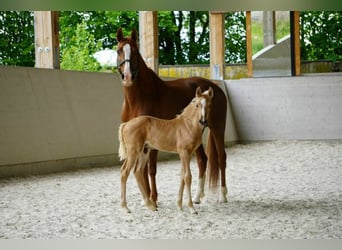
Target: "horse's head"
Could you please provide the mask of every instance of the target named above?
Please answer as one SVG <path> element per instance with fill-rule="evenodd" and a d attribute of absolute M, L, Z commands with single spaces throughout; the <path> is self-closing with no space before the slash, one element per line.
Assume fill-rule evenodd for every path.
<path fill-rule="evenodd" d="M 211 107 L 211 101 L 213 97 L 214 93 L 212 88 L 210 86 L 208 90 L 202 92 L 200 87 L 197 87 L 196 92 L 196 96 L 193 100 L 193 104 L 197 110 L 198 118 L 199 123 L 204 126 L 208 126 L 208 119 Z"/>
<path fill-rule="evenodd" d="M 132 85 L 133 81 L 137 75 L 138 69 L 138 59 L 139 53 L 137 43 L 138 38 L 136 30 L 132 30 L 130 37 L 123 37 L 123 33 L 121 27 L 117 32 L 117 39 L 118 43 L 117 48 L 117 67 L 122 79 L 124 86 L 128 86 Z"/>

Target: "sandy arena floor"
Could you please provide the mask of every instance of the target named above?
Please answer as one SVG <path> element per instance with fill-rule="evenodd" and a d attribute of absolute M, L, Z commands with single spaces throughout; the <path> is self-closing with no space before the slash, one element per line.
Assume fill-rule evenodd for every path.
<path fill-rule="evenodd" d="M 217 203 L 218 194 L 207 192 L 205 200 L 199 205 L 195 205 L 199 215 L 191 215 L 185 206 L 183 212 L 177 212 L 176 203 L 179 183 L 180 161 L 159 162 L 157 181 L 159 192 L 159 212 L 153 212 L 141 205 L 141 197 L 132 174 L 128 183 L 128 204 L 133 213 L 127 214 L 120 209 L 120 170 L 118 166 L 109 168 L 94 169 L 35 177 L 4 179 L 0 180 L 0 238 L 20 239 L 27 238 L 41 239 L 98 238 L 117 239 L 115 238 L 185 239 L 196 238 L 200 239 L 301 238 L 315 238 L 319 239 L 332 238 L 342 239 L 342 142 L 276 141 L 272 142 L 233 146 L 227 149 L 227 175 L 229 195 L 227 204 Z M 197 168 L 194 160 L 192 164 L 193 182 L 193 196 L 197 187 Z"/>

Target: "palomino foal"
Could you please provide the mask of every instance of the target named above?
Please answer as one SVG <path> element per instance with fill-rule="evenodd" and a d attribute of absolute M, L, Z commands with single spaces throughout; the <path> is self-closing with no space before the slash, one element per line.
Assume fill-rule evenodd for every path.
<path fill-rule="evenodd" d="M 192 177 L 190 167 L 190 163 L 191 157 L 194 152 L 202 143 L 202 133 L 207 125 L 207 121 L 213 95 L 213 90 L 211 87 L 202 93 L 200 86 L 196 90 L 196 95 L 187 107 L 186 106 L 182 113 L 172 120 L 165 120 L 150 116 L 139 116 L 125 123 L 122 123 L 119 128 L 119 139 L 120 141 L 119 154 L 121 160 L 125 160 L 121 168 L 121 205 L 128 213 L 130 211 L 127 206 L 126 197 L 126 183 L 130 172 L 134 167 L 134 174 L 144 201 L 147 207 L 154 211 L 157 210 L 155 203 L 151 201 L 146 187 L 148 184 L 145 180 L 143 174 L 149 154 L 150 150 L 155 149 L 179 154 L 182 164 L 181 179 L 177 202 L 179 210 L 182 210 L 182 205 L 184 186 L 188 196 L 188 206 L 191 213 L 197 214 L 191 198 L 191 185 Z"/>

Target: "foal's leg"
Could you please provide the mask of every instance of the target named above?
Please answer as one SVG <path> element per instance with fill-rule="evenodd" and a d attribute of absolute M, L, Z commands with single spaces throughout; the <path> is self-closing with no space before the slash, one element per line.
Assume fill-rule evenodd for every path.
<path fill-rule="evenodd" d="M 123 164 L 121 168 L 121 206 L 126 212 L 130 213 L 130 211 L 127 206 L 126 195 L 126 187 L 127 181 L 131 168 L 130 162 L 129 159 L 126 159 Z"/>
<path fill-rule="evenodd" d="M 183 180 L 183 184 L 181 184 L 181 188 L 184 189 L 184 183 L 185 185 L 186 190 L 188 197 L 188 206 L 192 214 L 197 214 L 197 212 L 194 207 L 193 204 L 191 196 L 191 187 L 192 177 L 190 167 L 190 156 L 192 155 L 185 153 L 184 152 L 181 156 L 182 166 L 183 169 L 182 174 Z M 179 197 L 179 199 L 181 198 L 183 197 Z"/>
<path fill-rule="evenodd" d="M 157 171 L 157 159 L 158 151 L 156 150 L 151 150 L 150 154 L 149 155 L 149 161 L 148 168 L 150 179 L 151 188 L 150 193 L 150 198 L 151 200 L 155 205 L 157 208 L 157 200 L 158 196 L 156 184 L 156 178 L 155 178 Z"/>
<path fill-rule="evenodd" d="M 205 176 L 207 161 L 207 157 L 203 148 L 203 146 L 202 144 L 197 148 L 196 153 L 196 157 L 199 170 L 199 180 L 196 194 L 194 199 L 194 203 L 198 204 L 202 203 L 200 199 L 204 197 Z"/>
<path fill-rule="evenodd" d="M 148 160 L 148 154 L 144 152 L 143 152 L 141 153 L 140 153 L 136 166 L 134 170 L 134 174 L 139 188 L 146 206 L 153 211 L 156 211 L 157 209 L 155 205 L 153 204 L 149 198 L 149 193 L 147 192 L 146 185 L 144 178 L 144 168 L 146 167 L 146 163 Z"/>
<path fill-rule="evenodd" d="M 179 211 L 183 211 L 182 204 L 184 188 L 185 183 L 184 180 L 184 171 L 183 166 L 181 170 L 180 185 L 178 195 L 177 206 Z"/>

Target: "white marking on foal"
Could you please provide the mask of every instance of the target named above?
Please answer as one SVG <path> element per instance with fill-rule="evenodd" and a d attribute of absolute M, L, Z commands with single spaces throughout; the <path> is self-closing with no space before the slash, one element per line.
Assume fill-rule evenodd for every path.
<path fill-rule="evenodd" d="M 126 61 L 124 66 L 124 70 L 123 75 L 124 73 L 124 79 L 125 81 L 128 80 L 127 77 L 128 75 L 130 79 L 131 78 L 131 74 L 130 65 L 129 61 Z M 127 44 L 123 46 L 124 56 L 125 56 L 125 60 L 130 60 L 131 53 L 131 49 L 129 44 Z"/>
<path fill-rule="evenodd" d="M 206 99 L 202 98 L 201 102 L 202 106 L 201 115 L 202 113 L 202 119 L 205 120 L 205 113 Z"/>

